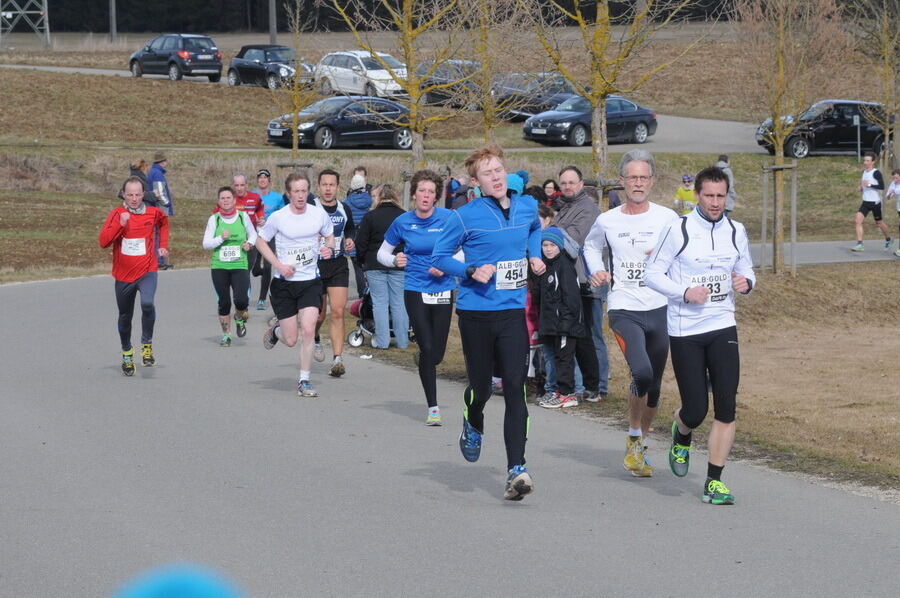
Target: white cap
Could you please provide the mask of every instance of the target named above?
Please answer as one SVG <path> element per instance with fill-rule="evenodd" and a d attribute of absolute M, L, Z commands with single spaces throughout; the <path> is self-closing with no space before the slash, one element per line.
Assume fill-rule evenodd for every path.
<path fill-rule="evenodd" d="M 351 178 L 350 187 L 351 190 L 355 189 L 364 188 L 366 183 L 365 177 L 358 173 Z"/>

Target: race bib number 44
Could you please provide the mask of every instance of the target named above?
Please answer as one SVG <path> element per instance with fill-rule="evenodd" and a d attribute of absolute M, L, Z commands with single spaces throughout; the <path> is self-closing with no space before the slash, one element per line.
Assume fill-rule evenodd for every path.
<path fill-rule="evenodd" d="M 732 286 L 730 273 L 722 272 L 716 272 L 699 275 L 695 275 L 691 277 L 691 287 L 702 286 L 706 287 L 709 291 L 706 301 L 708 303 L 715 303 L 725 301 L 731 292 Z"/>
<path fill-rule="evenodd" d="M 501 290 L 514 290 L 522 288 L 526 285 L 527 263 L 527 259 L 523 258 L 519 260 L 514 260 L 502 261 L 497 263 L 496 280 L 496 289 Z"/>
<path fill-rule="evenodd" d="M 146 254 L 146 246 L 144 238 L 123 238 L 121 246 L 121 254 L 129 256 L 141 256 Z"/>
<path fill-rule="evenodd" d="M 222 246 L 219 250 L 219 260 L 223 262 L 231 262 L 238 261 L 241 256 L 240 246 L 231 245 L 229 246 Z"/>
<path fill-rule="evenodd" d="M 289 249 L 286 252 L 286 259 L 284 263 L 298 267 L 304 267 L 315 263 L 318 257 L 318 249 L 314 246 L 308 246 L 299 248 Z"/>

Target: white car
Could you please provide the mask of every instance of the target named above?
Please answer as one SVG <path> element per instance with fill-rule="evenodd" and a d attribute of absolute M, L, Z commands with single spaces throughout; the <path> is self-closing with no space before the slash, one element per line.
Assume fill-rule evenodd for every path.
<path fill-rule="evenodd" d="M 323 95 L 331 95 L 335 93 L 381 97 L 402 97 L 407 96 L 406 92 L 392 77 L 390 72 L 384 68 L 384 64 L 388 65 L 397 77 L 403 78 L 407 76 L 406 66 L 387 53 L 377 53 L 378 59 L 366 51 L 340 51 L 328 54 L 317 64 L 314 76 L 316 85 Z"/>

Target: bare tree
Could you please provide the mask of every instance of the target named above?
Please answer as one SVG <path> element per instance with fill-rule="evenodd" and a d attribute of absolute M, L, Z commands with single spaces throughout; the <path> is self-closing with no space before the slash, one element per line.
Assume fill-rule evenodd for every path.
<path fill-rule="evenodd" d="M 454 115 L 455 111 L 427 109 L 425 104 L 429 92 L 439 91 L 445 84 L 431 85 L 425 84 L 438 66 L 453 56 L 465 41 L 465 36 L 460 34 L 462 22 L 458 15 L 459 0 L 330 0 L 331 5 L 349 28 L 358 46 L 378 62 L 403 91 L 406 97 L 396 98 L 409 106 L 407 125 L 412 137 L 412 148 L 413 167 L 417 169 L 425 166 L 424 137 L 431 126 Z M 369 33 L 391 31 L 396 37 L 397 57 L 405 68 L 394 68 L 379 55 L 379 50 L 371 40 Z M 421 72 L 415 68 L 426 59 L 431 59 L 430 65 Z"/>
<path fill-rule="evenodd" d="M 555 67 L 592 106 L 592 175 L 600 181 L 608 170 L 606 107 L 608 95 L 633 92 L 651 78 L 670 66 L 692 49 L 700 40 L 687 45 L 663 61 L 653 64 L 638 64 L 637 59 L 656 33 L 682 19 L 686 9 L 695 4 L 697 0 L 644 0 L 639 2 L 615 3 L 605 0 L 576 0 L 572 3 L 559 0 L 547 0 L 552 11 L 533 13 L 535 30 L 541 45 Z M 568 22 L 575 23 L 579 39 L 568 43 L 578 49 L 573 58 L 567 56 L 567 45 L 560 26 Z M 614 15 L 610 4 L 616 4 L 623 12 Z"/>
<path fill-rule="evenodd" d="M 896 134 L 897 123 L 900 122 L 900 95 L 898 89 L 900 74 L 900 0 L 854 0 L 848 4 L 848 21 L 850 34 L 855 41 L 858 52 L 870 60 L 872 69 L 876 74 L 878 81 L 878 88 L 873 99 L 884 105 L 884 111 L 867 111 L 866 118 L 882 128 L 883 150 L 881 154 L 882 168 L 886 170 L 900 165 L 900 135 Z M 893 165 L 889 160 L 889 154 L 893 154 Z"/>
<path fill-rule="evenodd" d="M 771 124 L 761 130 L 773 145 L 775 154 L 774 187 L 774 239 L 773 270 L 777 273 L 784 272 L 784 208 L 785 198 L 784 171 L 786 143 L 793 142 L 792 135 L 802 110 L 811 104 L 814 94 L 827 93 L 829 82 L 850 49 L 842 29 L 841 12 L 834 0 L 736 0 L 734 10 L 743 39 L 742 49 L 752 76 L 744 78 L 753 83 L 744 91 L 748 101 L 753 102 L 765 112 Z"/>

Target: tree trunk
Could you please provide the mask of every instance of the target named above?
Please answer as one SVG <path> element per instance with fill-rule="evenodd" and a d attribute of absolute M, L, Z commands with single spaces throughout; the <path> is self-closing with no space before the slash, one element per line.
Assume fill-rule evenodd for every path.
<path fill-rule="evenodd" d="M 602 181 L 608 167 L 607 127 L 606 114 L 606 96 L 601 96 L 593 107 L 591 124 L 592 148 L 592 176 L 596 180 L 601 199 L 601 211 L 609 210 L 608 197 L 602 191 Z"/>
<path fill-rule="evenodd" d="M 413 170 L 417 170 L 424 169 L 426 165 L 425 157 L 424 136 L 422 133 L 410 129 L 412 137 L 412 146 L 411 146 Z"/>
<path fill-rule="evenodd" d="M 294 108 L 292 116 L 292 138 L 291 161 L 296 162 L 298 157 L 299 143 L 299 111 Z"/>
<path fill-rule="evenodd" d="M 784 242 L 784 229 L 783 220 L 785 189 L 784 169 L 776 168 L 773 173 L 774 181 L 773 208 L 773 273 L 778 274 L 784 272 L 784 256 L 783 252 Z M 776 145 L 775 167 L 783 167 L 785 163 L 783 143 Z"/>

